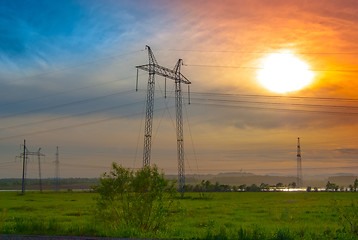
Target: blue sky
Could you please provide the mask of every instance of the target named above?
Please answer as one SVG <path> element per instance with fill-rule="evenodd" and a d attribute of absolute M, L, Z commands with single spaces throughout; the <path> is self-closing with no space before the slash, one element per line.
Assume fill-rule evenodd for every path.
<path fill-rule="evenodd" d="M 34 67 L 37 65 L 44 66 L 54 64 L 61 59 L 62 54 L 58 54 L 60 50 L 74 55 L 83 54 L 90 54 L 89 49 L 93 48 L 100 43 L 99 37 L 95 38 L 99 33 L 93 32 L 94 19 L 90 18 L 90 9 L 83 7 L 78 3 L 71 1 L 9 1 L 1 5 L 2 16 L 0 25 L 2 32 L 6 32 L 1 37 L 1 53 L 3 65 L 8 62 L 13 63 L 19 67 Z M 97 18 L 99 23 L 104 20 Z M 107 31 L 100 35 L 107 35 Z"/>
<path fill-rule="evenodd" d="M 3 93 L 0 98 L 2 103 L 13 102 L 23 99 L 54 94 L 63 91 L 71 91 L 75 88 L 96 84 L 100 81 L 108 81 L 132 75 L 134 71 L 134 62 L 128 66 L 122 66 L 127 70 L 119 73 L 114 70 L 118 65 L 111 69 L 111 65 L 117 64 L 118 56 L 135 51 L 143 50 L 147 40 L 158 34 L 153 29 L 166 22 L 157 20 L 165 16 L 157 14 L 160 10 L 157 5 L 146 4 L 146 0 L 134 3 L 130 1 L 57 1 L 53 0 L 29 1 L 2 1 L 0 8 L 0 28 L 3 33 L 0 37 L 0 72 L 2 76 L 0 83 Z M 46 100 L 47 105 L 63 101 L 72 101 L 100 94 L 89 91 L 83 93 L 76 92 L 72 95 L 68 93 L 63 100 L 59 97 Z M 29 106 L 22 105 L 3 107 L 0 112 L 16 111 L 25 111 Z M 28 105 L 38 104 L 43 105 L 43 101 L 39 103 L 29 103 Z M 103 74 L 111 75 L 106 79 Z"/>
<path fill-rule="evenodd" d="M 69 1 L 41 0 L 37 1 L 5 0 L 0 4 L 0 29 L 2 33 L 0 37 L 0 59 L 3 67 L 13 69 L 45 68 L 59 64 L 72 64 L 78 61 L 82 61 L 87 58 L 100 57 L 100 54 L 127 49 L 134 42 L 143 37 L 150 38 L 151 21 L 157 14 L 156 5 L 150 5 L 143 1 L 106 1 Z"/>

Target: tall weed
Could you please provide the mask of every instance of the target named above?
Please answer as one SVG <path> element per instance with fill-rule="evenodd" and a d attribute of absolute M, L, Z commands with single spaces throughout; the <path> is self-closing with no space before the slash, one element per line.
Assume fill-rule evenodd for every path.
<path fill-rule="evenodd" d="M 343 230 L 347 232 L 351 233 L 357 237 L 358 239 L 358 201 L 356 200 L 357 201 L 352 201 L 349 205 L 345 206 L 342 206 L 342 204 L 335 201 L 336 210 L 339 214 L 339 216 L 343 226 Z"/>

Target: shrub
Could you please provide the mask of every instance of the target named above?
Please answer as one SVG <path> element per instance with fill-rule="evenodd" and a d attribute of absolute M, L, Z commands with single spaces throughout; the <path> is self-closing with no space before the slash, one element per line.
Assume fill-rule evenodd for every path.
<path fill-rule="evenodd" d="M 97 201 L 97 214 L 110 223 L 116 228 L 122 228 L 123 225 L 132 228 L 138 229 L 146 232 L 150 231 L 155 232 L 160 228 L 165 227 L 167 218 L 172 210 L 176 192 L 174 186 L 174 182 L 170 182 L 164 178 L 164 173 L 159 173 L 157 167 L 145 167 L 135 172 L 129 169 L 126 169 L 113 162 L 112 169 L 109 173 L 104 173 L 100 180 L 100 184 L 94 188 L 100 195 Z"/>

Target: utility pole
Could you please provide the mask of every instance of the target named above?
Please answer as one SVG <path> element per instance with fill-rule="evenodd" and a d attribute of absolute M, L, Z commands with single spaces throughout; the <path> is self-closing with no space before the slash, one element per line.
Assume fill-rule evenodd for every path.
<path fill-rule="evenodd" d="M 57 145 L 56 150 L 56 155 L 55 153 L 56 157 L 55 164 L 56 165 L 55 168 L 55 190 L 56 192 L 59 191 L 59 149 Z"/>
<path fill-rule="evenodd" d="M 45 156 L 44 154 L 40 153 L 41 149 L 40 147 L 37 152 L 38 159 L 39 175 L 39 184 L 41 194 L 42 192 L 42 187 L 41 172 L 41 167 L 40 160 L 41 156 Z"/>
<path fill-rule="evenodd" d="M 26 164 L 27 159 L 26 150 L 26 140 L 24 139 L 23 151 L 22 156 L 23 160 L 23 164 L 22 179 L 22 193 L 20 194 L 24 195 L 25 191 L 25 180 Z"/>
<path fill-rule="evenodd" d="M 298 136 L 297 149 L 297 185 L 298 187 L 302 187 L 302 169 L 301 152 L 300 139 Z"/>
<path fill-rule="evenodd" d="M 143 167 L 150 166 L 151 145 L 152 127 L 153 117 L 154 101 L 155 79 L 155 74 L 165 77 L 165 92 L 166 90 L 166 79 L 168 78 L 174 80 L 175 84 L 175 94 L 176 116 L 177 147 L 178 168 L 179 191 L 183 197 L 184 191 L 185 182 L 184 165 L 184 150 L 183 135 L 182 112 L 182 96 L 181 83 L 187 84 L 189 89 L 189 84 L 192 84 L 185 76 L 181 74 L 180 70 L 183 63 L 182 59 L 179 59 L 173 70 L 162 66 L 158 64 L 150 47 L 146 46 L 148 52 L 149 64 L 138 66 L 136 66 L 137 70 L 137 74 L 136 91 L 138 88 L 138 69 L 141 69 L 145 71 L 149 72 L 149 76 L 147 88 L 146 111 L 145 126 L 144 139 L 143 162 Z"/>
<path fill-rule="evenodd" d="M 23 152 L 21 153 L 19 157 L 20 157 L 23 159 L 23 163 L 22 180 L 22 193 L 20 194 L 24 195 L 25 191 L 26 180 L 27 164 L 28 156 L 30 155 L 34 155 L 38 156 L 39 172 L 39 177 L 40 191 L 42 192 L 41 172 L 40 159 L 41 156 L 45 156 L 44 154 L 40 153 L 41 148 L 36 152 L 30 152 L 26 146 L 26 140 L 24 140 L 23 148 Z"/>

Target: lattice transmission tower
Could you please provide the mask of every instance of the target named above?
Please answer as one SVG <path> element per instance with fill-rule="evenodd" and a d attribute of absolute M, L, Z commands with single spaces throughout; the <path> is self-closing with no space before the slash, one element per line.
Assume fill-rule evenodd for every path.
<path fill-rule="evenodd" d="M 56 155 L 55 164 L 55 191 L 58 192 L 59 190 L 59 179 L 60 175 L 59 170 L 59 148 L 57 145 L 56 150 L 55 157 Z"/>
<path fill-rule="evenodd" d="M 167 78 L 174 80 L 175 84 L 175 94 L 176 116 L 177 149 L 178 167 L 178 171 L 179 191 L 183 197 L 185 182 L 184 155 L 183 131 L 182 114 L 182 89 L 181 84 L 188 84 L 188 90 L 191 83 L 181 72 L 181 66 L 184 62 L 180 58 L 173 69 L 166 68 L 158 64 L 150 47 L 147 44 L 146 49 L 148 52 L 149 64 L 137 66 L 137 75 L 136 90 L 138 90 L 138 70 L 140 69 L 149 72 L 148 84 L 147 87 L 146 110 L 145 122 L 144 137 L 143 163 L 143 167 L 150 165 L 151 149 L 152 128 L 153 118 L 154 101 L 155 83 L 155 74 L 165 77 L 165 83 Z"/>
<path fill-rule="evenodd" d="M 39 184 L 40 192 L 42 192 L 42 185 L 41 170 L 41 156 L 45 157 L 43 156 L 46 156 L 39 151 L 41 151 L 41 147 L 40 147 L 37 152 L 38 160 L 39 177 Z"/>
<path fill-rule="evenodd" d="M 27 169 L 28 157 L 32 155 L 33 156 L 38 156 L 38 160 L 39 176 L 39 185 L 41 193 L 42 191 L 41 170 L 40 157 L 45 155 L 40 152 L 41 151 L 41 147 L 37 152 L 30 152 L 27 147 L 26 145 L 26 141 L 24 138 L 23 150 L 18 157 L 22 159 L 23 163 L 22 172 L 22 190 L 21 194 L 24 195 L 25 193 L 26 177 Z"/>
<path fill-rule="evenodd" d="M 302 169 L 301 152 L 300 139 L 298 136 L 297 149 L 297 185 L 298 187 L 302 187 Z"/>

